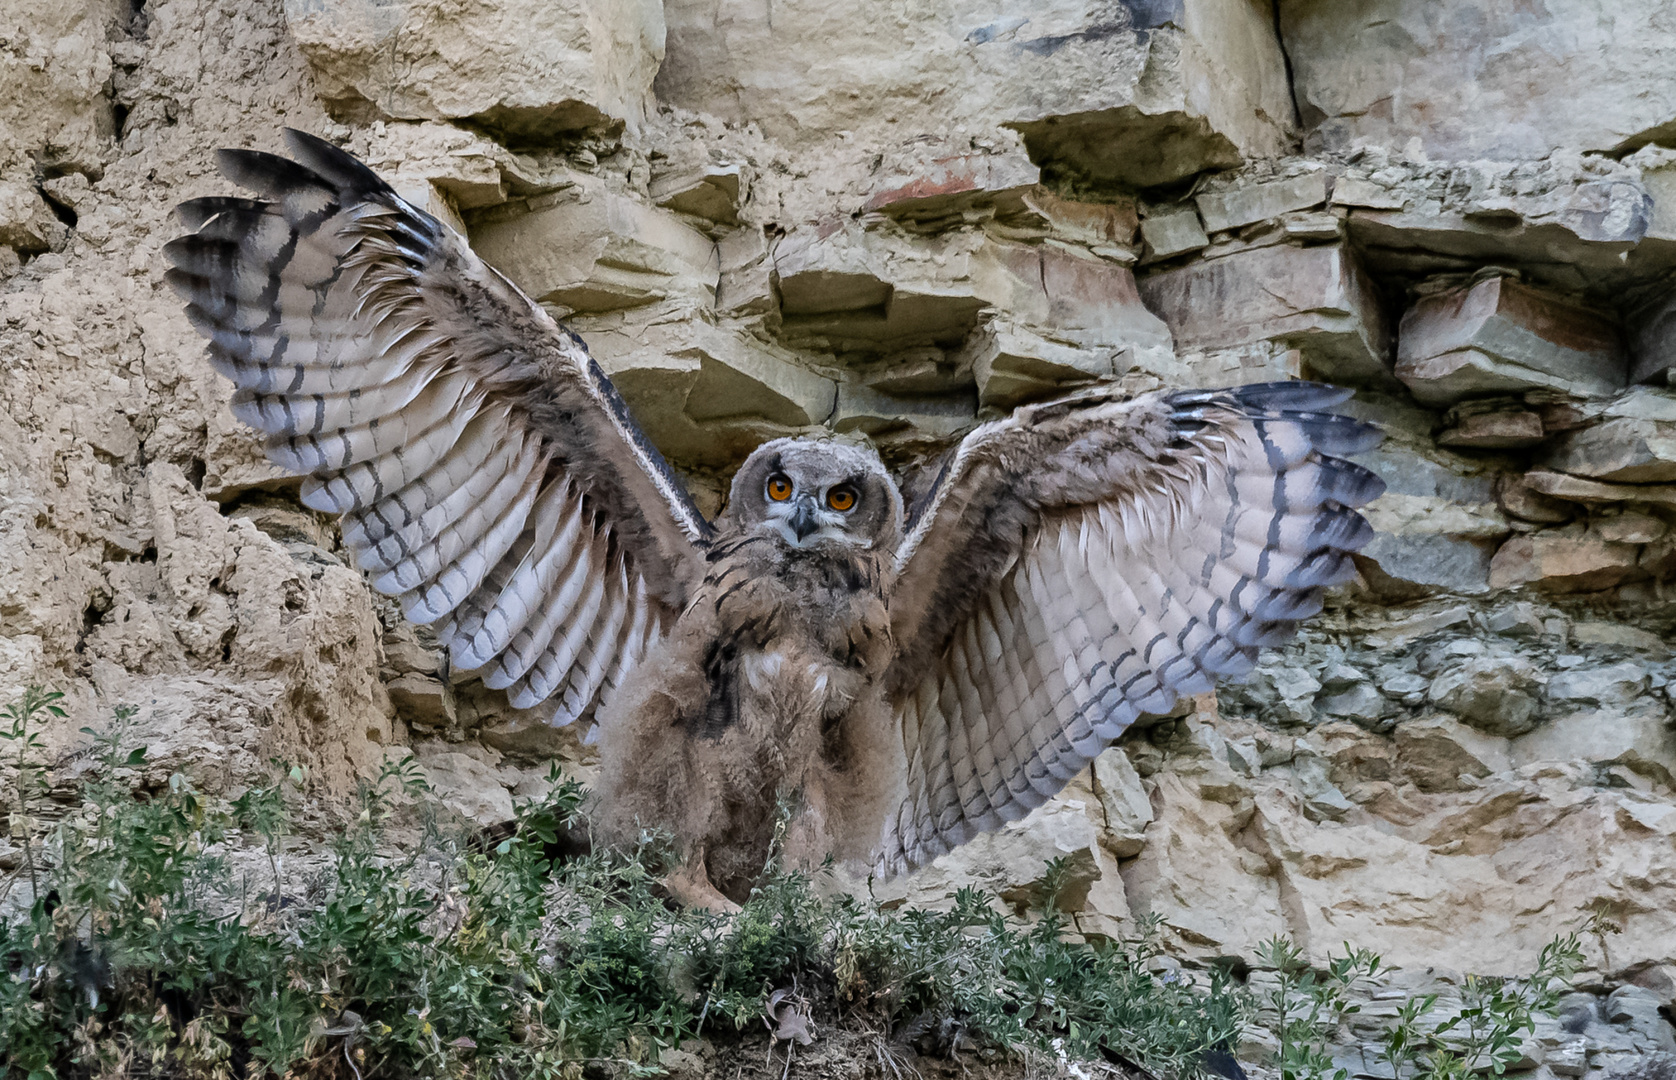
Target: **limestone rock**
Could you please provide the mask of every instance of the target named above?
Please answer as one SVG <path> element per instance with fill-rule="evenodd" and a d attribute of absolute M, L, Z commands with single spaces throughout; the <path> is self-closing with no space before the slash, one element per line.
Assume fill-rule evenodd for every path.
<path fill-rule="evenodd" d="M 1405 207 L 1406 199 L 1402 193 L 1361 177 L 1344 176 L 1336 179 L 1333 185 L 1331 203 L 1336 206 L 1357 207 L 1386 210 L 1399 210 Z"/>
<path fill-rule="evenodd" d="M 415 672 L 408 672 L 387 683 L 386 687 L 399 717 L 409 724 L 421 729 L 432 729 L 449 726 L 455 722 L 456 714 L 452 693 L 448 687 L 438 679 Z"/>
<path fill-rule="evenodd" d="M 1596 765 L 1621 765 L 1671 788 L 1676 762 L 1676 738 L 1662 709 L 1642 706 L 1627 708 L 1616 705 L 1598 710 L 1583 710 L 1555 719 L 1513 743 L 1512 754 L 1516 765 L 1526 766 L 1542 762 L 1586 762 Z M 1600 691 L 1625 693 L 1630 683 Z"/>
<path fill-rule="evenodd" d="M 1630 379 L 1635 382 L 1668 381 L 1669 373 L 1676 368 L 1676 295 L 1661 292 L 1650 301 L 1631 314 L 1627 327 L 1630 356 Z M 1676 190 L 1673 190 L 1670 205 L 1676 209 Z M 1672 170 L 1672 177 L 1676 179 L 1676 170 Z"/>
<path fill-rule="evenodd" d="M 1189 206 L 1169 212 L 1150 215 L 1141 222 L 1140 229 L 1147 248 L 1148 257 L 1152 259 L 1165 259 L 1202 249 L 1210 243 L 1197 212 Z"/>
<path fill-rule="evenodd" d="M 1314 143 L 1344 149 L 1357 140 L 1399 146 L 1413 137 L 1433 157 L 1541 158 L 1558 148 L 1608 150 L 1631 148 L 1656 138 L 1676 117 L 1676 90 L 1661 80 L 1666 9 L 1656 0 L 1636 0 L 1623 4 L 1586 0 L 1547 5 L 1528 13 L 1503 8 L 1472 12 L 1437 7 L 1422 0 L 1379 0 L 1350 6 L 1324 0 L 1282 0 L 1279 23 L 1293 61 L 1301 114 Z"/>
<path fill-rule="evenodd" d="M 1206 231 L 1213 232 L 1233 229 L 1266 219 L 1277 218 L 1290 211 L 1308 209 L 1326 202 L 1328 178 L 1325 172 L 1303 174 L 1289 179 L 1232 187 L 1223 190 L 1199 194 L 1195 200 Z"/>
<path fill-rule="evenodd" d="M 1485 777 L 1510 768 L 1509 743 L 1506 738 L 1481 733 L 1448 717 L 1434 715 L 1404 722 L 1395 729 L 1399 768 L 1421 791 L 1438 792 L 1461 790 L 1463 777 Z"/>
<path fill-rule="evenodd" d="M 1612 587 L 1637 576 L 1638 550 L 1634 545 L 1614 542 L 1587 535 L 1574 527 L 1512 537 L 1499 548 L 1491 562 L 1489 581 L 1493 589 L 1532 584 L 1549 591 L 1566 592 L 1594 591 Z"/>
<path fill-rule="evenodd" d="M 536 300 L 560 307 L 563 314 L 604 312 L 667 300 L 681 300 L 707 308 L 714 304 L 720 264 L 714 242 L 671 213 L 605 189 L 596 182 L 585 182 L 519 205 L 509 205 L 470 222 L 473 249 Z"/>
<path fill-rule="evenodd" d="M 883 211 L 895 217 L 918 219 L 939 217 L 987 202 L 1020 194 L 1040 181 L 1040 171 L 1021 150 L 1011 153 L 962 153 L 934 159 L 910 170 L 901 169 L 878 185 L 864 204 L 864 209 Z"/>
<path fill-rule="evenodd" d="M 616 385 L 648 436 L 673 460 L 700 466 L 737 464 L 760 442 L 824 422 L 833 414 L 837 392 L 836 383 L 803 367 L 791 353 L 761 340 L 737 326 L 715 325 L 687 314 L 657 316 L 659 311 L 649 308 L 650 319 L 615 313 L 575 323 L 590 345 L 592 353 Z"/>
<path fill-rule="evenodd" d="M 0 245 L 11 247 L 24 254 L 43 252 L 55 246 L 62 247 L 67 235 L 67 229 L 55 216 L 33 184 L 24 176 L 19 174 L 9 177 L 0 176 Z"/>
<path fill-rule="evenodd" d="M 885 905 L 947 906 L 956 888 L 973 883 L 987 889 L 1017 912 L 1040 908 L 1047 897 L 1043 891 L 1046 862 L 1055 858 L 1067 859 L 1068 877 L 1057 901 L 1062 911 L 1076 913 L 1079 926 L 1114 937 L 1130 914 L 1115 862 L 1100 844 L 1100 831 L 1089 813 L 1100 814 L 1099 801 L 1080 779 L 1058 797 L 1021 820 L 980 837 L 911 874 L 874 884 L 874 895 Z"/>
<path fill-rule="evenodd" d="M 1190 18 L 1180 3 L 1094 12 L 1062 4 L 1011 16 L 949 0 L 903 12 L 879 0 L 844 9 L 802 8 L 718 11 L 713 5 L 682 0 L 668 4 L 669 51 L 656 83 L 661 100 L 738 123 L 757 123 L 769 137 L 795 147 L 822 150 L 844 138 L 854 147 L 830 167 L 834 185 L 872 191 L 875 181 L 865 175 L 868 156 L 880 152 L 886 176 L 902 175 L 902 157 L 954 158 L 1014 128 L 1038 165 L 1078 182 L 1146 188 L 1279 150 L 1287 133 L 1284 61 L 1269 18 L 1248 5 L 1221 0 L 1196 6 Z"/>
<path fill-rule="evenodd" d="M 712 166 L 688 172 L 680 172 L 652 179 L 649 193 L 658 206 L 704 218 L 722 224 L 737 224 L 742 191 L 742 169 L 736 165 Z"/>
<path fill-rule="evenodd" d="M 113 68 L 107 40 L 108 29 L 126 21 L 131 12 L 125 5 L 109 0 L 65 0 L 48 5 L 10 4 L 0 12 L 0 39 L 8 43 L 0 58 L 0 170 L 9 172 L 25 162 L 52 170 L 56 174 L 73 171 L 100 176 L 116 129 L 111 100 L 107 95 Z"/>
<path fill-rule="evenodd" d="M 1540 416 L 1532 412 L 1520 410 L 1516 411 L 1481 413 L 1462 417 L 1451 427 L 1440 434 L 1437 441 L 1440 445 L 1472 449 L 1508 449 L 1532 446 L 1543 441 L 1545 435 Z"/>
<path fill-rule="evenodd" d="M 1429 690 L 1429 698 L 1436 706 L 1457 716 L 1464 722 L 1492 735 L 1512 737 L 1531 730 L 1538 721 L 1539 697 L 1543 683 L 1542 672 L 1535 664 L 1517 657 L 1498 656 L 1472 659 L 1445 671 L 1434 679 Z"/>
<path fill-rule="evenodd" d="M 1636 663 L 1622 663 L 1603 668 L 1582 669 L 1560 673 L 1548 680 L 1547 696 L 1557 701 L 1576 702 L 1601 705 L 1626 704 L 1645 692 L 1648 686 L 1648 676 L 1644 667 Z"/>
<path fill-rule="evenodd" d="M 1411 305 L 1400 326 L 1396 374 L 1422 403 L 1447 404 L 1464 397 L 1541 387 L 1561 389 L 1583 396 L 1606 396 L 1624 388 L 1625 363 L 1617 329 L 1603 317 L 1502 277 L 1492 277 L 1469 287 L 1425 296 Z"/>
<path fill-rule="evenodd" d="M 1514 473 L 1508 473 L 1499 478 L 1496 491 L 1498 505 L 1510 516 L 1529 522 L 1556 524 L 1569 521 L 1575 510 L 1566 503 L 1538 490 L 1528 482 L 1528 477 Z"/>
<path fill-rule="evenodd" d="M 1094 787 L 1105 816 L 1105 828 L 1100 840 L 1116 858 L 1129 858 L 1138 854 L 1144 845 L 1146 828 L 1154 818 L 1150 800 L 1127 754 L 1121 748 L 1113 747 L 1103 752 L 1094 762 L 1092 768 Z"/>
<path fill-rule="evenodd" d="M 475 0 L 459 5 L 436 0 L 400 0 L 396 4 L 362 0 L 329 4 L 316 0 L 285 0 L 285 15 L 292 35 L 315 68 L 321 94 L 342 116 L 377 115 L 406 119 L 472 119 L 515 139 L 537 139 L 617 122 L 638 126 L 650 105 L 650 84 L 663 54 L 664 25 L 660 5 L 644 0 L 607 1 Z"/>
<path fill-rule="evenodd" d="M 435 752 L 423 747 L 419 758 L 434 794 L 443 804 L 469 822 L 481 826 L 492 826 L 511 820 L 514 815 L 512 797 L 495 768 L 476 757 L 460 752 Z"/>
<path fill-rule="evenodd" d="M 1618 418 L 1563 434 L 1554 441 L 1544 460 L 1549 467 L 1565 472 L 1601 480 L 1628 483 L 1668 482 L 1676 479 L 1676 424 L 1653 420 Z"/>
<path fill-rule="evenodd" d="M 1223 347 L 1265 339 L 1281 341 L 1301 350 L 1312 368 L 1328 379 L 1356 384 L 1382 381 L 1387 376 L 1388 332 L 1382 306 L 1350 253 L 1337 246 L 1308 247 L 1269 246 L 1154 272 L 1140 279 L 1141 296 L 1168 323 L 1178 349 Z"/>
<path fill-rule="evenodd" d="M 1676 504 L 1676 485 L 1656 485 L 1650 484 L 1632 485 L 1599 482 L 1540 469 L 1524 474 L 1523 485 L 1539 495 L 1581 503 L 1645 503 L 1670 506 Z"/>

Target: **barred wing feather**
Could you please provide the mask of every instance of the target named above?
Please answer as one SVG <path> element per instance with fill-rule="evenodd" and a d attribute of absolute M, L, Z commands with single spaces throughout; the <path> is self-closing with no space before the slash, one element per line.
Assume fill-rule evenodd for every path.
<path fill-rule="evenodd" d="M 260 198 L 209 197 L 184 203 L 178 213 L 192 233 L 166 245 L 169 284 L 186 300 L 189 319 L 209 341 L 211 362 L 235 384 L 234 414 L 262 434 L 269 458 L 304 478 L 302 500 L 315 509 L 342 515 L 343 539 L 379 591 L 398 597 L 409 619 L 435 624 L 457 668 L 479 671 L 521 707 L 551 702 L 557 724 L 592 712 L 672 624 L 701 575 L 709 528 L 579 341 L 474 254 L 458 235 L 403 200 L 360 161 L 320 140 L 293 130 L 287 135 L 296 160 L 250 151 L 222 151 L 222 172 Z"/>
<path fill-rule="evenodd" d="M 907 795 L 886 822 L 878 863 L 887 874 L 908 869 L 1030 812 L 1053 796 L 1141 714 L 1167 712 L 1179 698 L 1249 672 L 1261 647 L 1280 644 L 1321 607 L 1324 589 L 1355 577 L 1350 555 L 1372 537 L 1357 508 L 1381 494 L 1384 485 L 1370 472 L 1338 457 L 1376 444 L 1375 429 L 1329 411 L 1349 393 L 1307 382 L 1145 396 L 1124 403 L 1101 391 L 1023 411 L 968 435 L 913 519 L 901 549 L 891 607 L 899 654 L 887 685 L 900 720 L 907 763 Z"/>

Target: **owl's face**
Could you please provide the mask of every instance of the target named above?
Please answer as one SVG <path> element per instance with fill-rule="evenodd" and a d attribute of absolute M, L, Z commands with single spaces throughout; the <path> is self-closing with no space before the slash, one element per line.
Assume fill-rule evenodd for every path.
<path fill-rule="evenodd" d="M 732 486 L 728 514 L 742 531 L 771 536 L 796 549 L 831 544 L 864 548 L 895 545 L 902 527 L 903 511 L 901 495 L 877 456 L 868 450 L 833 441 L 780 439 L 765 444 L 752 453 L 736 474 Z"/>

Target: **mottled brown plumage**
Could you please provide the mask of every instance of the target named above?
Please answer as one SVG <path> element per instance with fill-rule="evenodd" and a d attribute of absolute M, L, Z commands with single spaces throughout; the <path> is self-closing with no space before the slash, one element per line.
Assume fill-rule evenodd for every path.
<path fill-rule="evenodd" d="M 270 458 L 305 476 L 304 502 L 343 515 L 344 539 L 364 570 L 418 622 L 435 622 L 453 661 L 524 707 L 548 702 L 557 725 L 590 718 L 601 749 L 596 835 L 627 844 L 645 827 L 672 829 L 686 861 L 671 883 L 698 903 L 743 897 L 764 864 L 779 802 L 795 805 L 786 852 L 807 863 L 828 855 L 887 874 L 910 868 L 1044 803 L 1138 716 L 1249 670 L 1259 647 L 1283 641 L 1320 606 L 1323 589 L 1354 576 L 1349 557 L 1372 533 L 1355 510 L 1383 489 L 1376 477 L 1341 458 L 1378 440 L 1369 427 L 1326 411 L 1348 395 L 1304 382 L 1158 394 L 1128 400 L 1101 387 L 981 426 L 964 439 L 906 522 L 897 488 L 872 452 L 835 441 L 783 440 L 760 447 L 736 473 L 727 512 L 713 527 L 700 516 L 580 343 L 435 220 L 403 202 L 366 167 L 325 142 L 291 132 L 296 161 L 244 151 L 223 151 L 222 170 L 264 199 L 202 198 L 180 208 L 193 233 L 168 245 L 170 275 L 219 370 L 237 384 L 234 412 L 264 434 Z"/>

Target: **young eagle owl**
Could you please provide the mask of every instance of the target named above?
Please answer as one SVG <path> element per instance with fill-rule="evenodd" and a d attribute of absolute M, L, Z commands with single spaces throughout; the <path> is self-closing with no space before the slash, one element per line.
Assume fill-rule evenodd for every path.
<path fill-rule="evenodd" d="M 684 860 L 670 885 L 697 903 L 741 899 L 764 866 L 780 798 L 795 800 L 786 853 L 803 862 L 835 857 L 889 875 L 921 864 L 1046 802 L 1138 717 L 1250 670 L 1260 647 L 1282 643 L 1321 606 L 1323 589 L 1354 576 L 1350 555 L 1372 535 L 1358 508 L 1383 490 L 1371 472 L 1338 458 L 1376 443 L 1372 428 L 1328 411 L 1348 393 L 1304 382 L 1137 396 L 1098 387 L 979 426 L 962 440 L 911 515 L 875 454 L 832 441 L 779 439 L 755 450 L 736 473 L 727 510 L 713 525 L 701 516 L 581 343 L 435 219 L 406 203 L 359 161 L 319 139 L 291 131 L 295 161 L 250 151 L 222 151 L 221 171 L 261 198 L 201 197 L 178 208 L 191 233 L 168 244 L 169 274 L 218 371 L 236 383 L 233 412 L 264 435 L 270 459 L 304 478 L 303 503 L 341 516 L 343 539 L 379 591 L 397 597 L 410 620 L 435 625 L 456 669 L 475 671 L 519 708 L 545 707 L 557 726 L 590 717 L 601 755 L 594 838 L 625 843 L 642 825 L 672 829 Z"/>

